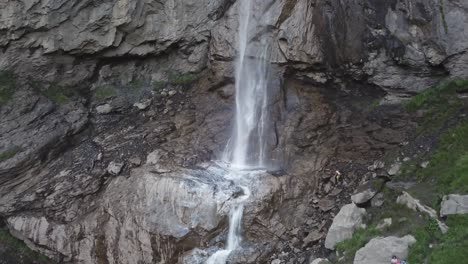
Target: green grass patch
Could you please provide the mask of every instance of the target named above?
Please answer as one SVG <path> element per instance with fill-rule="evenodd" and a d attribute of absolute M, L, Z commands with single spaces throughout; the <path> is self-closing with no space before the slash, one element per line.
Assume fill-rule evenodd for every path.
<path fill-rule="evenodd" d="M 168 75 L 168 80 L 170 84 L 179 85 L 184 85 L 192 83 L 198 80 L 201 77 L 197 74 L 191 73 L 185 73 L 169 72 Z"/>
<path fill-rule="evenodd" d="M 109 85 L 106 85 L 102 86 L 98 86 L 95 90 L 94 95 L 97 100 L 104 100 L 117 95 L 117 90 L 113 87 Z"/>
<path fill-rule="evenodd" d="M 15 147 L 10 148 L 2 153 L 0 153 L 0 162 L 7 160 L 13 157 L 22 150 L 21 149 L 21 148 L 17 146 L 13 146 Z"/>
<path fill-rule="evenodd" d="M 4 104 L 10 99 L 14 92 L 16 84 L 15 85 L 15 80 L 14 76 L 10 73 L 1 71 L 0 74 L 0 106 Z"/>
<path fill-rule="evenodd" d="M 447 223 L 449 227 L 449 231 L 445 234 L 441 233 L 436 226 L 435 220 L 428 220 L 425 226 L 419 227 L 413 232 L 418 242 L 411 247 L 408 259 L 408 263 L 427 263 L 436 264 L 457 263 L 461 263 L 459 260 L 468 259 L 468 251 L 466 250 L 468 247 L 468 215 L 452 215 L 447 218 Z"/>
<path fill-rule="evenodd" d="M 164 81 L 155 81 L 151 83 L 153 84 L 152 85 L 153 91 L 160 91 L 165 88 L 168 84 L 168 82 Z"/>
<path fill-rule="evenodd" d="M 70 87 L 67 87 L 59 85 L 55 83 L 45 83 L 33 80 L 34 81 L 30 81 L 30 84 L 33 89 L 34 90 L 38 93 L 46 97 L 52 101 L 58 104 L 65 104 L 69 102 L 71 98 L 74 94 Z"/>
<path fill-rule="evenodd" d="M 435 87 L 430 88 L 419 94 L 415 96 L 409 101 L 405 105 L 406 109 L 410 112 L 414 112 L 425 107 L 434 108 L 438 106 L 442 106 L 446 105 L 453 96 L 452 96 L 455 92 L 459 92 L 464 91 L 468 88 L 468 80 L 459 79 L 455 80 L 444 82 Z"/>
<path fill-rule="evenodd" d="M 140 79 L 136 79 L 132 80 L 129 84 L 129 87 L 132 89 L 137 90 L 142 89 L 146 85 L 144 81 Z"/>
<path fill-rule="evenodd" d="M 25 258 L 29 259 L 35 263 L 46 264 L 50 264 L 55 263 L 45 256 L 39 253 L 34 251 L 28 247 L 27 247 L 25 243 L 18 239 L 14 237 L 4 228 L 0 228 L 0 242 L 15 251 L 14 254 L 24 260 Z"/>
<path fill-rule="evenodd" d="M 425 181 L 433 179 L 437 186 L 437 191 L 440 195 L 452 193 L 468 193 L 468 122 L 466 121 L 461 123 L 456 127 L 443 134 L 439 140 L 435 153 L 432 156 L 429 161 L 429 165 L 424 169 L 418 169 L 415 173 L 421 181 Z"/>
<path fill-rule="evenodd" d="M 463 101 L 456 96 L 456 92 L 464 92 L 468 91 L 468 80 L 460 79 L 448 81 L 442 83 L 435 87 L 428 89 L 421 93 L 415 96 L 405 104 L 405 107 L 408 112 L 414 112 L 420 110 L 424 110 L 424 116 L 419 123 L 417 134 L 426 134 L 437 130 L 443 127 L 445 123 L 459 111 L 463 105 Z"/>
<path fill-rule="evenodd" d="M 363 247 L 373 238 L 378 236 L 382 233 L 374 226 L 370 226 L 365 229 L 359 229 L 354 232 L 352 238 L 345 240 L 341 242 L 336 245 L 336 250 L 343 253 L 345 257 L 339 262 L 343 263 L 347 263 L 352 262 L 356 253 L 359 249 Z"/>
<path fill-rule="evenodd" d="M 69 96 L 71 95 L 68 90 L 68 89 L 62 86 L 56 85 L 50 85 L 50 86 L 42 91 L 42 94 L 53 101 L 58 104 L 65 104 L 69 102 L 70 100 Z"/>

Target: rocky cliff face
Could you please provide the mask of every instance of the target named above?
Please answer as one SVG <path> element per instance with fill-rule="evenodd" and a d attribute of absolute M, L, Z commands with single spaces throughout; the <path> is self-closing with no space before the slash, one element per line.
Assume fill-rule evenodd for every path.
<path fill-rule="evenodd" d="M 76 1 L 36 0 L 0 2 L 0 70 L 12 74 L 3 74 L 0 86 L 0 216 L 14 235 L 27 241 L 28 245 L 62 262 L 81 263 L 190 263 L 201 261 L 223 243 L 230 200 L 237 193 L 216 180 L 223 167 L 214 164 L 228 140 L 233 104 L 233 62 L 236 57 L 238 2 L 230 0 L 152 1 Z M 244 230 L 251 249 L 234 255 L 232 261 L 239 263 L 264 263 L 276 252 L 288 252 L 297 263 L 305 261 L 311 251 L 320 250 L 330 219 L 347 197 L 344 193 L 373 175 L 367 167 L 386 151 L 403 144 L 413 124 L 395 103 L 448 77 L 466 77 L 468 73 L 468 3 L 456 0 L 358 1 L 333 0 L 327 1 L 285 0 L 258 2 L 269 27 L 249 29 L 258 34 L 268 34 L 272 44 L 270 59 L 284 82 L 270 89 L 279 92 L 274 105 L 277 145 L 274 151 L 281 154 L 283 170 L 268 173 L 251 183 L 259 191 L 245 213 Z M 385 106 L 373 112 L 366 104 L 377 99 Z"/>

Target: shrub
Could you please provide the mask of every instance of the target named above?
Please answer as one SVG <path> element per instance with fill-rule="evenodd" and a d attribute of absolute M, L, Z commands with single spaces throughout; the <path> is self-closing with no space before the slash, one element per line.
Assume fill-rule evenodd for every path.
<path fill-rule="evenodd" d="M 21 148 L 16 146 L 10 148 L 9 149 L 2 153 L 0 153 L 0 162 L 7 160 L 15 156 L 15 155 L 21 151 Z"/>
<path fill-rule="evenodd" d="M 10 73 L 6 72 L 0 72 L 0 105 L 4 104 L 10 99 L 14 92 L 15 86 L 15 80 L 14 76 Z"/>

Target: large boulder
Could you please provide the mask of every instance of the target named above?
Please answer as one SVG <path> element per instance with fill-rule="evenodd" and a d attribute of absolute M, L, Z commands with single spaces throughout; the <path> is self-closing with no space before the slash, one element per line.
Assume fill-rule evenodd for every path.
<path fill-rule="evenodd" d="M 354 260 L 353 264 L 386 264 L 390 263 L 391 257 L 395 255 L 396 256 L 401 259 L 405 259 L 408 255 L 409 247 L 417 241 L 412 235 L 408 235 L 401 238 L 392 236 L 390 237 L 381 237 L 375 238 L 370 241 L 364 247 L 357 251 Z"/>
<path fill-rule="evenodd" d="M 440 215 L 443 216 L 454 214 L 468 214 L 468 195 L 464 195 L 450 194 L 452 195 L 447 195 L 443 197 L 441 205 Z"/>
<path fill-rule="evenodd" d="M 355 230 L 361 226 L 363 222 L 363 217 L 367 211 L 365 209 L 359 208 L 354 204 L 349 204 L 342 207 L 339 213 L 336 215 L 330 228 L 328 231 L 325 242 L 325 247 L 329 249 L 335 249 L 336 244 L 347 239 L 351 238 Z"/>

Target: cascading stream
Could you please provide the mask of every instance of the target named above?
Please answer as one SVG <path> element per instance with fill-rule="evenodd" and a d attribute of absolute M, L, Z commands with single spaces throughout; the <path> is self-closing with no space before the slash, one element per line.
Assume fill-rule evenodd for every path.
<path fill-rule="evenodd" d="M 242 219 L 244 207 L 244 202 L 249 198 L 250 194 L 249 189 L 243 186 L 244 195 L 238 198 L 237 204 L 231 210 L 229 218 L 229 228 L 226 248 L 218 251 L 209 258 L 206 263 L 209 264 L 221 264 L 226 263 L 229 254 L 240 246 L 241 238 L 241 229 Z"/>
<path fill-rule="evenodd" d="M 268 128 L 268 92 L 269 64 L 267 60 L 268 48 L 269 48 L 267 39 L 260 39 L 256 48 L 248 45 L 252 37 L 248 33 L 260 27 L 258 13 L 261 1 L 251 0 L 239 0 L 239 45 L 238 58 L 236 66 L 236 102 L 235 125 L 232 135 L 226 146 L 223 159 L 230 165 L 230 172 L 228 178 L 243 189 L 244 194 L 236 199 L 229 216 L 229 228 L 226 248 L 215 253 L 207 260 L 206 264 L 225 264 L 230 253 L 240 247 L 242 219 L 245 201 L 250 197 L 250 190 L 243 183 L 242 177 L 251 176 L 254 172 L 246 173 L 245 170 L 252 170 L 265 169 L 267 165 L 267 153 L 266 148 L 267 144 L 266 135 Z"/>

